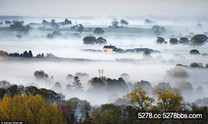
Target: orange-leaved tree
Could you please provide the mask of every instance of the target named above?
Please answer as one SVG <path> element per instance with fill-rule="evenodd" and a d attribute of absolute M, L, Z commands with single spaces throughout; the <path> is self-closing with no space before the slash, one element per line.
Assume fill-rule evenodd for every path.
<path fill-rule="evenodd" d="M 35 124 L 39 123 L 40 124 L 47 124 L 51 123 L 56 124 L 60 124 L 64 123 L 63 121 L 62 112 L 55 103 L 53 104 L 49 104 L 41 97 L 43 96 L 38 95 L 32 96 L 34 95 L 15 95 L 12 99 L 10 96 L 6 96 L 1 100 L 0 101 L 0 121 L 23 121 L 26 123 Z"/>
<path fill-rule="evenodd" d="M 125 96 L 123 97 L 126 97 L 131 105 L 132 105 L 140 110 L 145 111 L 149 110 L 152 106 L 152 104 L 154 101 L 154 99 L 148 96 L 147 92 L 140 87 L 138 87 L 138 88 L 129 93 Z"/>

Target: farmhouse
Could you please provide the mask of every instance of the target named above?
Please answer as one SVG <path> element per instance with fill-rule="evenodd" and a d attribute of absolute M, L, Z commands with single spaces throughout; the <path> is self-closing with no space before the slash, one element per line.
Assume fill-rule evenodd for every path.
<path fill-rule="evenodd" d="M 106 52 L 112 52 L 116 50 L 117 49 L 114 45 L 113 47 L 110 43 L 110 45 L 106 45 L 103 47 L 103 51 Z"/>

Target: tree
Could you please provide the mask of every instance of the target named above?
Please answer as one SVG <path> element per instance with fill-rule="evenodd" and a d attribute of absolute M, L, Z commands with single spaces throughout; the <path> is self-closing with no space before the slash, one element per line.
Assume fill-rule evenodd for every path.
<path fill-rule="evenodd" d="M 193 92 L 192 84 L 188 82 L 183 82 L 185 81 L 177 83 L 177 87 L 179 91 L 183 94 L 187 96 L 188 95 L 193 95 L 192 90 Z"/>
<path fill-rule="evenodd" d="M 30 27 L 29 25 L 23 26 L 23 23 L 25 22 L 21 21 L 15 21 L 14 19 L 13 24 L 10 25 L 10 27 L 12 30 L 17 31 L 20 33 L 27 33 L 29 31 Z"/>
<path fill-rule="evenodd" d="M 114 28 L 118 28 L 119 26 L 118 27 L 119 22 L 115 19 L 111 22 L 111 26 Z"/>
<path fill-rule="evenodd" d="M 52 88 L 53 90 L 59 93 L 60 92 L 62 92 L 62 88 L 59 82 L 56 82 L 54 86 Z"/>
<path fill-rule="evenodd" d="M 6 90 L 5 88 L 0 88 L 0 97 L 1 99 L 5 96 L 7 91 Z"/>
<path fill-rule="evenodd" d="M 161 35 L 161 34 L 166 32 L 166 31 L 165 27 L 160 26 L 158 25 L 154 25 L 152 28 L 152 29 L 155 35 L 156 33 L 157 36 Z"/>
<path fill-rule="evenodd" d="M 34 86 L 29 86 L 25 88 L 25 92 L 27 95 L 31 95 L 29 94 L 34 95 L 41 93 L 40 92 L 38 88 Z"/>
<path fill-rule="evenodd" d="M 125 96 L 123 97 L 125 97 L 130 101 L 128 102 L 139 110 L 145 111 L 149 110 L 152 106 L 152 104 L 154 101 L 154 99 L 149 97 L 147 94 L 147 92 L 140 87 L 138 87 L 138 88 L 134 90 L 130 93 L 129 93 Z"/>
<path fill-rule="evenodd" d="M 191 51 L 190 49 L 190 54 L 195 55 L 197 55 L 201 53 L 196 49 L 192 49 Z"/>
<path fill-rule="evenodd" d="M 193 45 L 199 45 L 197 46 L 205 44 L 208 40 L 208 37 L 206 35 L 202 34 L 198 34 L 194 36 L 193 36 L 190 41 L 190 44 Z"/>
<path fill-rule="evenodd" d="M 74 77 L 73 76 L 72 74 L 68 74 L 66 77 L 66 79 L 68 82 L 72 82 Z"/>
<path fill-rule="evenodd" d="M 68 124 L 72 124 L 80 122 L 87 119 L 88 117 L 89 119 L 91 108 L 90 103 L 85 100 L 81 100 L 75 97 L 70 99 L 62 102 L 64 103 L 61 106 L 63 113 L 64 118 Z"/>
<path fill-rule="evenodd" d="M 181 37 L 179 41 L 179 43 L 184 44 L 188 44 L 188 38 L 185 37 Z"/>
<path fill-rule="evenodd" d="M 72 74 L 68 74 L 66 78 L 69 79 L 73 78 L 73 75 Z"/>
<path fill-rule="evenodd" d="M 166 44 L 167 43 L 163 37 L 157 37 L 156 43 L 157 42 L 159 44 L 164 44 L 162 43 Z"/>
<path fill-rule="evenodd" d="M 72 87 L 74 87 L 75 90 L 81 90 L 83 87 L 81 82 L 80 81 L 78 76 L 76 76 L 75 75 L 74 80 Z"/>
<path fill-rule="evenodd" d="M 150 82 L 142 80 L 141 81 L 136 83 L 136 86 L 133 87 L 140 87 L 148 93 L 151 93 L 152 89 L 152 84 L 151 86 Z"/>
<path fill-rule="evenodd" d="M 0 56 L 8 56 L 9 55 L 8 52 L 7 52 L 0 50 Z"/>
<path fill-rule="evenodd" d="M 94 89 L 96 89 L 105 88 L 106 84 L 105 85 L 106 79 L 105 77 L 99 77 L 101 78 L 95 77 L 94 77 L 90 80 L 89 81 L 89 82 L 93 88 Z"/>
<path fill-rule="evenodd" d="M 120 90 L 125 91 L 129 90 L 128 89 L 128 87 L 126 83 L 123 79 L 123 78 L 120 77 L 120 78 L 117 79 L 119 80 L 113 79 L 108 78 L 106 81 L 107 83 L 106 90 L 112 90 L 110 91 L 115 92 L 117 90 L 118 91 L 122 91 Z"/>
<path fill-rule="evenodd" d="M 184 78 L 188 76 L 188 74 L 184 68 L 182 67 L 177 66 L 168 70 L 166 71 L 168 72 L 166 72 L 168 76 L 179 78 Z"/>
<path fill-rule="evenodd" d="M 162 90 L 165 89 L 171 89 L 171 85 L 169 83 L 161 82 L 153 89 L 156 91 Z"/>
<path fill-rule="evenodd" d="M 61 110 L 58 107 L 55 103 L 50 105 L 51 104 L 46 103 L 44 99 L 39 95 L 34 95 L 36 96 L 30 95 L 15 95 L 12 99 L 10 96 L 6 96 L 1 100 L 0 101 L 0 120 L 7 121 L 24 121 L 24 123 L 36 124 L 39 123 L 41 124 L 44 123 L 63 124 L 64 123 Z"/>
<path fill-rule="evenodd" d="M 95 28 L 94 33 L 95 34 L 100 34 L 98 35 L 103 34 L 104 34 L 104 30 L 101 28 Z"/>
<path fill-rule="evenodd" d="M 36 71 L 34 72 L 34 76 L 38 79 L 47 79 L 48 77 L 48 73 L 47 75 L 44 71 L 40 70 L 41 71 Z"/>
<path fill-rule="evenodd" d="M 33 56 L 32 52 L 33 51 L 29 50 L 28 55 L 29 58 L 32 58 Z"/>
<path fill-rule="evenodd" d="M 195 68 L 199 68 L 200 67 L 199 63 L 194 62 L 190 64 L 190 67 Z"/>
<path fill-rule="evenodd" d="M 65 19 L 64 23 L 65 25 L 69 25 L 72 24 L 71 20 Z"/>
<path fill-rule="evenodd" d="M 50 39 L 53 39 L 55 37 L 50 33 L 48 33 L 46 37 Z"/>
<path fill-rule="evenodd" d="M 107 40 L 102 37 L 100 37 L 96 39 L 96 44 L 106 44 L 107 42 Z"/>
<path fill-rule="evenodd" d="M 119 76 L 122 78 L 126 81 L 130 80 L 129 79 L 129 75 L 127 73 L 123 73 Z"/>
<path fill-rule="evenodd" d="M 4 81 L 0 81 L 0 88 L 7 88 L 12 85 L 7 81 L 3 80 Z"/>
<path fill-rule="evenodd" d="M 19 85 L 14 84 L 16 85 L 13 85 L 7 88 L 6 93 L 7 96 L 11 96 L 12 97 L 17 94 L 21 94 L 21 93 L 20 89 L 21 91 L 20 87 L 17 86 Z"/>
<path fill-rule="evenodd" d="M 169 90 L 163 89 L 164 90 L 159 90 L 156 92 L 158 96 L 157 100 L 158 100 L 157 104 L 160 111 L 166 111 L 164 112 L 171 111 L 177 111 L 180 107 L 182 103 L 183 99 L 183 98 L 179 92 L 175 93 Z"/>
<path fill-rule="evenodd" d="M 101 105 L 101 107 L 97 108 L 94 112 L 93 110 L 92 116 L 92 118 L 91 116 L 93 122 L 90 123 L 99 124 L 118 124 L 122 123 L 122 121 L 124 117 L 120 108 L 120 106 L 117 106 L 113 104 L 103 104 L 105 105 Z"/>
<path fill-rule="evenodd" d="M 81 33 L 82 31 L 83 33 L 84 28 L 82 24 L 79 24 L 77 30 L 76 31 Z"/>
<path fill-rule="evenodd" d="M 149 19 L 145 19 L 145 23 L 148 24 L 150 24 L 154 22 Z"/>
<path fill-rule="evenodd" d="M 173 45 L 180 43 L 179 42 L 177 38 L 170 38 L 169 43 Z"/>
<path fill-rule="evenodd" d="M 144 51 L 143 55 L 146 56 L 150 56 L 151 52 L 149 50 L 145 50 L 147 51 Z"/>
<path fill-rule="evenodd" d="M 122 19 L 121 18 L 120 22 L 122 26 L 124 25 L 128 25 L 129 24 L 126 20 Z"/>
<path fill-rule="evenodd" d="M 86 44 L 95 44 L 96 42 L 96 37 L 92 36 L 87 36 L 83 38 L 83 43 Z"/>

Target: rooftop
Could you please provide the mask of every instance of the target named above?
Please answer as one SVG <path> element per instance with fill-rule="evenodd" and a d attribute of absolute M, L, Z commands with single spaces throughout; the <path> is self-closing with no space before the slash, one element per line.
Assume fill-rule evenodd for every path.
<path fill-rule="evenodd" d="M 102 48 L 112 48 L 112 49 L 116 47 L 111 45 L 110 45 L 106 45 Z"/>

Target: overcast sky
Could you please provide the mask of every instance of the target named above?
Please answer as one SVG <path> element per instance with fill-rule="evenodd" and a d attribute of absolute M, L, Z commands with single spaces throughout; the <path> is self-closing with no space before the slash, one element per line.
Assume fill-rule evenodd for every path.
<path fill-rule="evenodd" d="M 208 16 L 207 11 L 208 13 L 208 0 L 0 0 L 0 15 L 8 15 L 31 16 L 41 16 L 39 17 L 48 16 L 54 16 L 61 17 L 68 16 L 66 17 L 73 16 L 116 16 L 114 15 L 123 16 L 136 16 L 153 15 L 157 15 L 162 16 L 160 15 L 183 16 L 183 15 L 190 16 Z"/>

